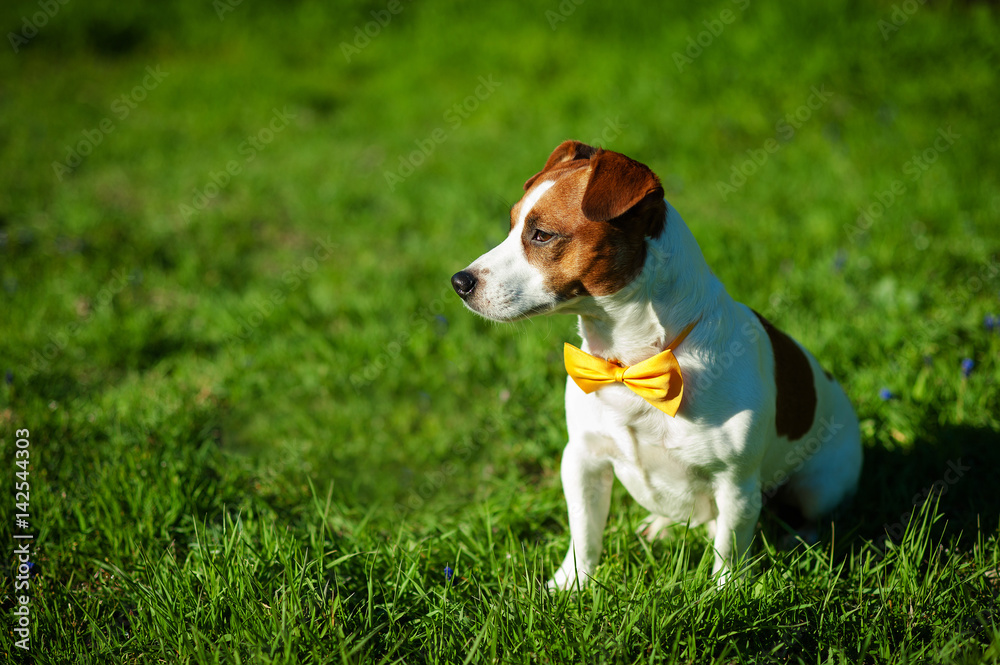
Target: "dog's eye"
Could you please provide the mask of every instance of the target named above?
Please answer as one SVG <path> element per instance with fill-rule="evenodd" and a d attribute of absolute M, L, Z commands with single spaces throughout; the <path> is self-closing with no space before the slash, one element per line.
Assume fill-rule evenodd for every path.
<path fill-rule="evenodd" d="M 553 234 L 540 230 L 536 229 L 533 235 L 532 240 L 540 243 L 545 243 L 552 239 L 554 236 Z"/>

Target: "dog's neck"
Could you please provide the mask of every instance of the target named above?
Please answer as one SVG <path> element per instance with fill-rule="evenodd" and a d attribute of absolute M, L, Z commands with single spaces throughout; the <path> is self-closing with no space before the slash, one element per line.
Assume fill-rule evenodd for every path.
<path fill-rule="evenodd" d="M 585 350 L 592 354 L 630 365 L 640 362 L 665 349 L 692 322 L 717 320 L 716 312 L 722 299 L 728 298 L 724 288 L 709 268 L 695 239 L 677 211 L 668 202 L 666 224 L 658 239 L 647 238 L 647 254 L 642 272 L 628 285 L 613 295 L 588 298 L 578 311 L 580 332 Z"/>

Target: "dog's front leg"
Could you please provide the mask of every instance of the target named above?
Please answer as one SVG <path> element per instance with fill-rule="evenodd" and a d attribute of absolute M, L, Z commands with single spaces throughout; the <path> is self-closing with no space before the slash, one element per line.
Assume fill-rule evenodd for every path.
<path fill-rule="evenodd" d="M 715 497 L 718 513 L 715 523 L 714 547 L 716 555 L 713 570 L 719 585 L 725 584 L 743 561 L 740 561 L 749 549 L 761 510 L 760 479 L 753 477 L 746 479 L 722 479 L 715 485 Z"/>
<path fill-rule="evenodd" d="M 587 454 L 585 446 L 571 441 L 565 449 L 561 464 L 561 478 L 568 509 L 570 533 L 570 544 L 568 552 L 562 564 L 548 583 L 548 588 L 570 590 L 577 584 L 584 586 L 596 567 L 602 550 L 602 538 L 607 519 L 614 476 L 612 465 L 608 461 L 595 459 Z"/>

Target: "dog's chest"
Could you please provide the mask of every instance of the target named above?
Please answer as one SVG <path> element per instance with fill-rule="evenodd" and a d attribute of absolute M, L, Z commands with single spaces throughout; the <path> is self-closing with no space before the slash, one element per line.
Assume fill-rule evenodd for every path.
<path fill-rule="evenodd" d="M 642 504 L 659 502 L 654 498 L 662 495 L 667 488 L 671 492 L 696 490 L 707 485 L 711 472 L 718 463 L 714 442 L 699 425 L 681 416 L 671 417 L 652 407 L 623 386 L 609 386 L 591 395 L 571 397 L 571 401 L 577 401 L 569 411 L 586 416 L 583 421 L 575 424 L 586 430 L 588 435 L 584 439 L 592 457 L 609 461 L 613 464 L 616 474 L 632 495 Z"/>
<path fill-rule="evenodd" d="M 577 440 L 587 446 L 588 458 L 610 462 L 618 479 L 635 501 L 648 510 L 659 515 L 686 515 L 700 523 L 712 518 L 712 477 L 719 467 L 715 447 L 696 424 L 682 417 L 673 418 L 652 407 L 646 408 L 616 386 L 608 386 L 596 394 L 586 396 L 573 412 L 587 414 L 587 420 L 570 427 L 583 425 L 588 432 Z"/>

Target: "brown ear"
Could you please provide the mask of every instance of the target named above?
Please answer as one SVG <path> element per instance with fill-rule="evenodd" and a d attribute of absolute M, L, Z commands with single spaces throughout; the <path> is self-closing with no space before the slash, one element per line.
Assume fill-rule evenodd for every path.
<path fill-rule="evenodd" d="M 588 159 L 593 155 L 601 151 L 599 148 L 595 148 L 586 144 L 573 140 L 567 140 L 556 147 L 549 157 L 541 171 L 527 180 L 524 185 L 524 190 L 527 191 L 534 182 L 543 174 L 559 164 L 580 159 Z"/>
<path fill-rule="evenodd" d="M 662 231 L 666 211 L 663 188 L 657 176 L 646 166 L 619 153 L 607 151 L 601 151 L 591 157 L 591 173 L 581 204 L 582 211 L 587 218 L 596 221 L 608 221 L 621 217 L 632 210 L 645 227 L 645 235 L 655 237 Z"/>

